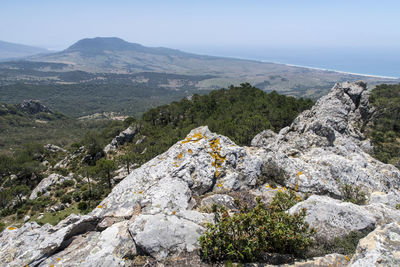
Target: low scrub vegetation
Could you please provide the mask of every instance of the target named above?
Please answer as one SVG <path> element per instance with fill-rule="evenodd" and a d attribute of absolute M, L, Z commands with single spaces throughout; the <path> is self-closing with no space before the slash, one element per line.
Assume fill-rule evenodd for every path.
<path fill-rule="evenodd" d="M 231 214 L 223 207 L 218 207 L 214 206 L 215 223 L 210 223 L 206 225 L 207 229 L 203 236 L 200 237 L 200 241 L 202 257 L 205 261 L 216 262 L 224 261 L 245 262 L 253 262 L 264 259 L 267 253 L 291 254 L 297 257 L 303 257 L 313 241 L 314 230 L 304 221 L 306 213 L 305 209 L 297 214 L 291 215 L 285 211 L 299 200 L 293 192 L 288 193 L 278 192 L 269 206 L 264 205 L 258 197 L 256 207 L 251 209 L 237 202 L 236 204 L 240 207 L 238 212 Z"/>

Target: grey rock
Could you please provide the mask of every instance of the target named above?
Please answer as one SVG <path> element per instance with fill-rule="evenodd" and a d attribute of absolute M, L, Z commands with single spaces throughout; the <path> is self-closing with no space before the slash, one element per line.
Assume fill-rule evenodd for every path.
<path fill-rule="evenodd" d="M 343 198 L 342 186 L 346 184 L 354 186 L 360 186 L 368 195 L 375 191 L 399 194 L 400 184 L 400 171 L 392 165 L 381 163 L 373 158 L 363 150 L 362 146 L 365 146 L 366 140 L 361 130 L 364 125 L 368 124 L 373 113 L 373 109 L 369 106 L 368 99 L 369 94 L 363 82 L 349 83 L 336 84 L 330 93 L 317 101 L 313 108 L 300 114 L 289 127 L 283 128 L 274 139 L 272 134 L 264 146 L 264 157 L 261 152 L 257 152 L 264 160 L 264 166 L 276 166 L 275 172 L 282 174 L 288 187 L 303 192 L 319 194 L 329 194 Z"/>
<path fill-rule="evenodd" d="M 52 144 L 48 144 L 44 146 L 44 148 L 53 153 L 62 152 L 66 152 L 66 150 L 58 146 Z"/>
<path fill-rule="evenodd" d="M 63 159 L 58 162 L 54 167 L 55 168 L 67 168 L 67 167 L 72 160 L 78 157 L 83 154 L 84 150 L 85 152 L 85 148 L 86 147 L 82 146 L 80 148 L 75 151 L 72 155 L 68 155 Z"/>
<path fill-rule="evenodd" d="M 52 114 L 53 113 L 49 108 L 42 104 L 41 104 L 39 100 L 34 100 L 30 99 L 32 100 L 24 100 L 20 105 L 19 103 L 19 108 L 23 111 L 29 114 L 36 114 L 41 112 L 46 113 Z"/>
<path fill-rule="evenodd" d="M 122 222 L 116 223 L 101 232 L 95 231 L 90 231 L 73 239 L 67 248 L 53 255 L 42 262 L 38 265 L 45 267 L 53 265 L 56 266 L 88 266 L 93 267 L 102 266 L 106 267 L 111 266 L 131 266 L 131 261 L 136 254 L 136 247 L 134 242 L 128 231 L 128 224 L 127 220 Z"/>
<path fill-rule="evenodd" d="M 271 130 L 268 129 L 258 134 L 253 138 L 251 142 L 251 146 L 256 147 L 263 147 L 267 146 L 274 141 L 277 134 Z"/>
<path fill-rule="evenodd" d="M 290 214 L 299 213 L 304 207 L 307 211 L 306 220 L 311 226 L 317 230 L 316 237 L 328 240 L 332 240 L 336 237 L 340 237 L 348 234 L 352 231 L 372 230 L 378 225 L 385 224 L 389 221 L 400 221 L 400 211 L 393 209 L 381 204 L 374 204 L 361 206 L 351 203 L 333 199 L 327 196 L 320 196 L 314 195 L 302 202 L 298 203 L 289 210 Z"/>
<path fill-rule="evenodd" d="M 234 198 L 231 196 L 224 194 L 213 194 L 213 195 L 203 198 L 201 202 L 201 207 L 206 208 L 210 210 L 210 209 L 212 206 L 214 204 L 218 206 L 222 205 L 228 209 L 233 209 L 237 208 L 237 207 L 234 202 Z"/>
<path fill-rule="evenodd" d="M 135 145 L 141 144 L 146 138 L 147 137 L 143 135 L 143 136 L 138 139 L 135 143 Z"/>
<path fill-rule="evenodd" d="M 83 232 L 88 232 L 94 230 L 98 221 L 96 217 L 71 215 L 54 227 L 48 224 L 41 226 L 34 222 L 25 223 L 21 228 L 7 228 L 0 235 L 0 261 L 7 266 L 24 266 L 29 265 L 35 266 L 50 256 L 57 252 L 58 249 L 63 247 L 69 242 L 71 238 Z"/>
<path fill-rule="evenodd" d="M 352 258 L 349 266 L 353 267 L 376 266 L 400 266 L 400 226 L 398 221 L 379 227 L 369 234 L 364 238 L 360 240 L 356 250 L 355 254 Z"/>
<path fill-rule="evenodd" d="M 66 180 L 74 179 L 72 174 L 67 175 L 69 176 L 64 176 L 54 173 L 52 174 L 51 174 L 47 177 L 40 181 L 40 182 L 32 192 L 29 198 L 30 199 L 32 200 L 37 198 L 37 195 L 39 192 L 43 194 L 46 193 L 47 189 L 48 188 L 57 184 L 60 184 Z"/>
<path fill-rule="evenodd" d="M 172 215 L 157 214 L 153 215 L 139 215 L 129 229 L 136 243 L 137 248 L 154 257 L 158 260 L 179 255 L 183 251 L 191 252 L 199 247 L 198 240 L 204 228 L 197 224 L 178 215 Z"/>
<path fill-rule="evenodd" d="M 370 196 L 369 203 L 372 204 L 384 204 L 393 208 L 397 208 L 396 207 L 400 202 L 400 195 L 392 192 L 387 194 L 383 192 L 373 192 Z"/>
<path fill-rule="evenodd" d="M 26 215 L 23 220 L 24 222 L 25 223 L 29 221 L 30 220 L 30 216 L 28 215 Z"/>
<path fill-rule="evenodd" d="M 181 210 L 187 208 L 192 195 L 201 195 L 207 192 L 212 191 L 217 193 L 226 190 L 248 189 L 254 187 L 258 176 L 261 172 L 262 158 L 251 155 L 249 151 L 236 145 L 228 138 L 210 132 L 207 127 L 200 127 L 191 131 L 186 139 L 174 145 L 167 151 L 132 171 L 130 175 L 119 183 L 101 204 L 102 209 L 95 209 L 92 213 L 101 216 L 109 216 L 129 218 L 134 214 L 138 206 L 150 213 L 170 210 Z"/>
<path fill-rule="evenodd" d="M 133 125 L 135 126 L 130 126 L 113 139 L 104 149 L 105 153 L 110 153 L 108 152 L 116 150 L 118 146 L 122 145 L 127 142 L 131 142 L 135 137 L 138 132 L 139 134 L 140 129 L 140 125 L 138 124 Z"/>

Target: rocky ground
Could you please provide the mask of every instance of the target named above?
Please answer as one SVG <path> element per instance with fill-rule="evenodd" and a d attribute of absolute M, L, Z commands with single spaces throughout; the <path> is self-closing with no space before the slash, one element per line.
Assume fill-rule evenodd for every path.
<path fill-rule="evenodd" d="M 261 196 L 266 203 L 278 190 L 284 191 L 289 188 L 294 190 L 305 199 L 291 208 L 289 212 L 294 213 L 302 208 L 307 208 L 306 221 L 317 230 L 316 240 L 332 240 L 352 232 L 371 231 L 368 235 L 360 241 L 354 255 L 331 254 L 307 260 L 292 262 L 283 266 L 400 266 L 400 211 L 395 208 L 400 201 L 400 171 L 393 166 L 379 162 L 368 154 L 373 147 L 364 137 L 362 130 L 368 123 L 374 111 L 369 105 L 367 87 L 363 82 L 337 84 L 328 95 L 320 99 L 311 110 L 303 112 L 293 123 L 276 134 L 270 131 L 264 131 L 255 137 L 251 147 L 240 147 L 226 137 L 210 132 L 206 126 L 192 130 L 188 136 L 165 152 L 136 169 L 118 184 L 96 209 L 84 216 L 73 214 L 55 226 L 47 225 L 41 226 L 34 222 L 28 222 L 19 228 L 9 227 L 0 234 L 0 261 L 6 266 L 140 266 L 209 266 L 199 260 L 199 237 L 205 229 L 205 223 L 213 220 L 213 215 L 207 211 L 214 201 L 230 208 L 234 207 L 233 199 L 239 195 L 243 198 Z M 346 188 L 357 188 L 355 192 L 364 194 L 354 203 L 346 202 L 349 192 Z"/>

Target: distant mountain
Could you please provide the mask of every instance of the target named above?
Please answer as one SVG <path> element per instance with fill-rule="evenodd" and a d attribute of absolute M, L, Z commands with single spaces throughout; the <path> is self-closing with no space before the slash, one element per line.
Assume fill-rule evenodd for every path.
<path fill-rule="evenodd" d="M 142 45 L 135 43 L 131 43 L 127 42 L 122 39 L 114 37 L 98 37 L 94 38 L 87 38 L 80 40 L 59 54 L 74 52 L 80 52 L 82 56 L 86 56 L 90 55 L 92 56 L 102 54 L 108 51 L 118 52 L 119 51 L 127 51 L 139 53 L 144 53 L 158 55 L 177 55 L 184 56 L 189 54 L 174 49 L 159 47 L 146 47 Z"/>
<path fill-rule="evenodd" d="M 2 41 L 0 41 L 0 60 L 7 60 L 20 58 L 42 53 L 50 53 L 47 49 L 30 46 Z"/>
<path fill-rule="evenodd" d="M 398 82 L 399 80 L 371 77 L 321 70 L 256 61 L 193 54 L 173 49 L 160 47 L 148 47 L 135 43 L 130 43 L 116 37 L 98 37 L 82 39 L 63 51 L 55 53 L 35 56 L 28 58 L 31 61 L 53 63 L 64 64 L 55 71 L 82 71 L 93 73 L 135 74 L 145 72 L 153 72 L 169 74 L 190 75 L 209 75 L 213 78 L 204 79 L 193 84 L 197 89 L 216 89 L 246 82 L 266 91 L 275 90 L 285 94 L 317 98 L 325 94 L 336 82 L 347 81 L 366 80 L 370 86 L 382 83 Z M 179 90 L 179 81 L 176 81 L 177 86 L 176 90 Z"/>

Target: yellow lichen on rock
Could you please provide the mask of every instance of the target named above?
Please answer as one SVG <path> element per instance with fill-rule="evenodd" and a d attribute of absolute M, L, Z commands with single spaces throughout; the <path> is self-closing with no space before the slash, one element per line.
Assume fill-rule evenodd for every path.
<path fill-rule="evenodd" d="M 197 142 L 204 138 L 203 134 L 200 132 L 198 133 L 196 133 L 191 136 L 187 137 L 184 141 L 180 142 L 183 144 L 190 142 Z"/>
<path fill-rule="evenodd" d="M 209 140 L 209 144 L 212 150 L 210 153 L 211 157 L 215 160 L 211 163 L 212 165 L 212 166 L 216 168 L 215 176 L 217 177 L 220 175 L 220 171 L 216 170 L 219 168 L 221 168 L 223 163 L 226 159 L 226 158 L 221 156 L 220 153 L 221 149 L 220 144 L 220 140 L 221 139 L 217 138 L 210 141 Z"/>
<path fill-rule="evenodd" d="M 183 156 L 183 154 L 181 153 L 176 157 L 179 159 L 181 159 Z"/>

